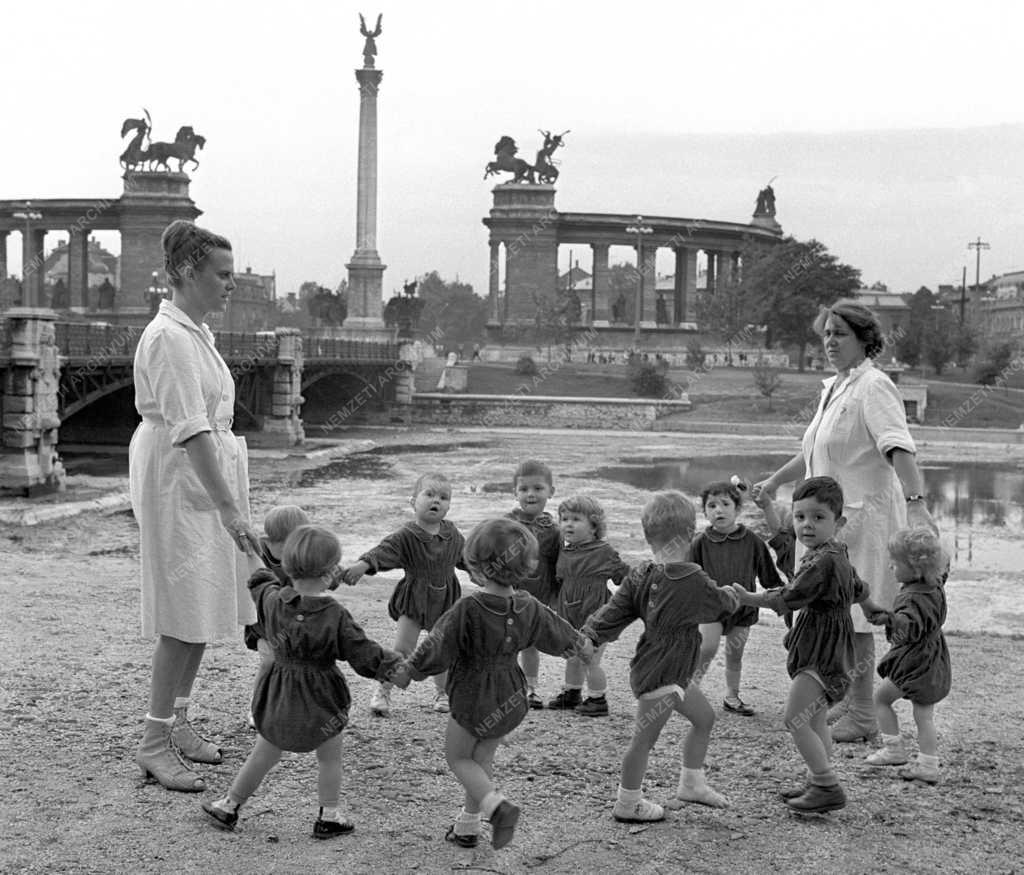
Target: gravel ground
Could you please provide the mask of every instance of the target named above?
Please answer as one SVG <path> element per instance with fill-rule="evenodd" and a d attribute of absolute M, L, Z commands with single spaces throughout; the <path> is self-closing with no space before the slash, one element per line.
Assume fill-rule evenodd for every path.
<path fill-rule="evenodd" d="M 496 773 L 504 791 L 524 808 L 514 843 L 502 851 L 457 849 L 441 839 L 462 797 L 443 760 L 444 717 L 431 712 L 432 684 L 419 684 L 396 696 L 394 716 L 382 721 L 367 714 L 371 684 L 346 670 L 354 698 L 345 744 L 349 764 L 342 789 L 356 832 L 322 843 L 309 838 L 315 807 L 316 764 L 313 755 L 287 755 L 246 808 L 234 835 L 210 829 L 198 807 L 199 795 L 175 794 L 141 782 L 132 761 L 142 725 L 152 644 L 138 636 L 137 531 L 130 513 L 90 513 L 71 520 L 0 531 L 0 560 L 3 564 L 0 711 L 0 872 L 447 872 L 765 872 L 1018 872 L 1024 868 L 1022 707 L 1012 691 L 1024 668 L 1024 637 L 954 630 L 986 625 L 984 605 L 951 614 L 949 641 L 954 669 L 954 691 L 936 710 L 944 778 L 937 788 L 901 782 L 890 769 L 866 766 L 867 744 L 839 745 L 837 763 L 850 800 L 845 811 L 805 819 L 789 814 L 775 794 L 799 780 L 803 766 L 781 722 L 787 684 L 781 622 L 767 615 L 752 633 L 745 660 L 744 695 L 759 711 L 752 719 L 723 713 L 720 657 L 704 686 L 718 714 L 707 762 L 709 781 L 733 802 L 725 811 L 689 805 L 659 824 L 638 827 L 614 823 L 611 810 L 621 756 L 631 731 L 633 703 L 627 684 L 628 661 L 641 627 L 631 627 L 607 654 L 611 716 L 591 719 L 549 711 L 533 712 L 497 756 Z M 274 503 L 294 500 L 340 534 L 349 561 L 404 519 L 412 477 L 428 465 L 452 472 L 457 479 L 451 518 L 464 529 L 511 504 L 498 490 L 516 457 L 537 453 L 555 462 L 560 496 L 587 486 L 609 509 L 611 539 L 627 559 L 643 556 L 638 516 L 642 490 L 580 477 L 600 455 L 637 451 L 636 436 L 550 433 L 454 434 L 373 434 L 384 447 L 378 454 L 337 460 L 326 470 L 346 480 L 326 480 L 305 461 L 257 461 L 252 468 L 256 517 Z M 224 790 L 253 743 L 246 721 L 255 657 L 234 640 L 210 646 L 201 670 L 193 710 L 198 726 L 226 750 L 222 766 L 199 766 L 212 792 Z M 395 629 L 385 610 L 394 574 L 337 593 L 371 636 L 389 645 Z M 685 723 L 675 715 L 652 756 L 646 786 L 649 797 L 663 801 L 676 785 Z M 546 697 L 559 689 L 562 666 L 555 658 L 543 658 L 541 686 Z M 688 436 L 686 450 L 697 456 L 720 450 L 720 441 Z M 899 711 L 904 732 L 914 730 L 906 702 Z M 396 451 L 395 446 L 432 444 L 430 452 Z M 646 451 L 660 452 L 659 439 L 645 434 Z M 970 598 L 985 602 L 981 587 Z M 760 440 L 749 451 L 766 451 Z"/>

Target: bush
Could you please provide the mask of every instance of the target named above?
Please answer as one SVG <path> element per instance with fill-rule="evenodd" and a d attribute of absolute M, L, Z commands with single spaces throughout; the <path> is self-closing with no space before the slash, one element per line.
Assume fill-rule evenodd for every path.
<path fill-rule="evenodd" d="M 637 364 L 631 371 L 630 378 L 633 389 L 638 396 L 664 398 L 669 397 L 672 392 L 672 386 L 666 376 L 665 370 L 649 362 Z"/>
<path fill-rule="evenodd" d="M 699 371 L 704 367 L 706 354 L 699 342 L 700 341 L 692 341 L 687 345 L 686 358 L 686 363 L 687 367 L 694 371 Z"/>
<path fill-rule="evenodd" d="M 1005 342 L 989 348 L 977 363 L 974 374 L 974 381 L 983 385 L 993 385 L 999 382 L 1004 382 L 1015 356 L 1015 347 L 1013 343 Z"/>
<path fill-rule="evenodd" d="M 782 384 L 781 375 L 760 356 L 753 367 L 753 379 L 754 385 L 763 396 L 767 398 L 768 404 L 768 410 L 772 410 L 772 396 Z"/>
<path fill-rule="evenodd" d="M 515 370 L 516 374 L 523 376 L 534 376 L 538 374 L 538 369 L 536 364 L 531 356 L 524 354 L 516 361 Z"/>

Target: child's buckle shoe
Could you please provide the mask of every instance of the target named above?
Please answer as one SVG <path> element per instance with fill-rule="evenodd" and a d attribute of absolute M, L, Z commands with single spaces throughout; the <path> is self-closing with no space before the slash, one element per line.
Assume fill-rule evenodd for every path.
<path fill-rule="evenodd" d="M 865 758 L 867 763 L 871 765 L 884 766 L 903 765 L 908 763 L 908 757 L 902 742 L 901 744 L 892 746 L 886 745 Z"/>
<path fill-rule="evenodd" d="M 630 806 L 617 801 L 613 809 L 613 816 L 616 821 L 627 823 L 636 823 L 655 822 L 663 820 L 665 816 L 663 807 L 646 799 L 642 798 Z"/>
<path fill-rule="evenodd" d="M 753 716 L 755 713 L 755 709 L 743 701 L 738 696 L 734 698 L 727 698 L 723 700 L 723 706 L 726 711 L 746 716 Z"/>
<path fill-rule="evenodd" d="M 607 701 L 605 696 L 599 697 L 588 697 L 574 709 L 576 713 L 584 716 L 593 717 L 608 716 L 609 712 Z"/>
<path fill-rule="evenodd" d="M 839 743 L 851 743 L 874 740 L 878 735 L 878 729 L 874 726 L 866 726 L 859 723 L 847 714 L 842 717 L 831 726 L 831 736 L 833 741 Z"/>
<path fill-rule="evenodd" d="M 813 784 L 808 786 L 803 794 L 786 800 L 786 804 L 791 808 L 797 811 L 809 813 L 818 813 L 841 809 L 846 805 L 846 796 L 841 786 L 837 784 L 825 787 Z"/>
<path fill-rule="evenodd" d="M 459 834 L 455 832 L 455 826 L 451 825 L 448 829 L 444 837 L 446 841 L 454 844 L 462 848 L 471 849 L 477 847 L 479 839 L 478 835 L 474 834 Z"/>
<path fill-rule="evenodd" d="M 582 703 L 582 697 L 580 689 L 565 689 L 548 701 L 548 709 L 559 710 L 571 710 Z"/>
<path fill-rule="evenodd" d="M 899 770 L 898 774 L 901 779 L 908 781 L 917 781 L 933 785 L 939 783 L 939 769 L 927 767 L 917 762 L 915 762 L 910 765 Z"/>
<path fill-rule="evenodd" d="M 354 824 L 347 820 L 339 821 L 329 820 L 325 820 L 318 818 L 314 824 L 312 836 L 317 839 L 328 839 L 341 835 L 345 835 L 354 831 Z"/>
<path fill-rule="evenodd" d="M 237 808 L 233 811 L 228 810 L 221 807 L 215 802 L 202 801 L 201 807 L 212 820 L 213 824 L 218 828 L 223 830 L 230 831 L 234 830 L 238 820 L 238 813 Z"/>
<path fill-rule="evenodd" d="M 449 713 L 450 709 L 448 695 L 442 691 L 436 694 L 433 705 L 433 710 L 438 713 Z"/>
<path fill-rule="evenodd" d="M 390 699 L 389 692 L 379 687 L 374 693 L 371 699 L 370 706 L 371 713 L 375 716 L 386 717 L 390 715 Z"/>
<path fill-rule="evenodd" d="M 507 800 L 502 800 L 493 811 L 489 819 L 492 832 L 491 843 L 495 850 L 502 848 L 510 842 L 520 815 L 520 808 Z"/>
<path fill-rule="evenodd" d="M 536 692 L 530 691 L 527 697 L 527 701 L 528 707 L 532 710 L 540 710 L 544 708 L 543 702 Z"/>

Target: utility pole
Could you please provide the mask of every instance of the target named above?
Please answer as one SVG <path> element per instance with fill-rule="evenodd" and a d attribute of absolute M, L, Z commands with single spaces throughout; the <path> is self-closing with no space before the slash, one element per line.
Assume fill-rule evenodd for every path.
<path fill-rule="evenodd" d="M 980 297 L 980 257 L 982 249 L 987 250 L 991 248 L 989 243 L 982 241 L 979 235 L 977 240 L 969 243 L 967 248 L 976 250 L 976 273 L 975 294 Z"/>
<path fill-rule="evenodd" d="M 960 301 L 959 309 L 960 311 L 960 316 L 959 320 L 962 326 L 965 319 L 966 287 L 966 265 L 964 265 L 962 272 L 962 279 Z"/>

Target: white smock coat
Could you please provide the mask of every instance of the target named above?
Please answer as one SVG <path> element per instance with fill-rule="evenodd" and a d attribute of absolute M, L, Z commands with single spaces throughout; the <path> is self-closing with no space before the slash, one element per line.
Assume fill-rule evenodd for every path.
<path fill-rule="evenodd" d="M 916 454 L 916 448 L 907 426 L 905 410 L 900 392 L 886 374 L 874 366 L 873 360 L 866 359 L 829 393 L 839 375 L 826 379 L 816 414 L 803 436 L 802 450 L 806 466 L 806 476 L 830 476 L 838 481 L 844 493 L 846 523 L 836 538 L 847 544 L 851 561 L 861 578 L 869 585 L 872 599 L 885 609 L 891 609 L 899 586 L 889 567 L 887 543 L 891 534 L 907 525 L 906 503 L 902 487 L 886 454 L 895 448 Z M 885 629 L 868 624 L 859 606 L 851 609 L 855 632 L 881 634 Z M 805 549 L 798 541 L 796 557 L 798 563 Z"/>
<path fill-rule="evenodd" d="M 249 520 L 247 455 L 245 441 L 231 433 L 235 394 L 232 375 L 215 347 L 213 334 L 205 324 L 198 326 L 176 305 L 166 300 L 140 337 L 134 361 L 135 406 L 142 418 L 129 447 L 130 498 L 140 531 L 142 633 L 146 636 L 166 635 L 194 644 L 237 635 L 239 625 L 255 622 L 255 609 L 246 587 L 251 564 L 232 540 L 182 444 L 200 432 L 211 432 L 220 470 L 244 519 Z"/>

